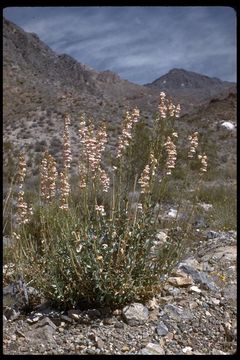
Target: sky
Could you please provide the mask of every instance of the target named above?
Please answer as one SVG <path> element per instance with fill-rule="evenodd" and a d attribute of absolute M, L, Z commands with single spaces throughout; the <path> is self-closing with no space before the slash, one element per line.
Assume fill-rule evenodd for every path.
<path fill-rule="evenodd" d="M 53 50 L 59 54 L 66 53 L 82 63 L 98 71 L 110 70 L 116 73 L 122 78 L 138 84 L 150 83 L 174 68 L 179 68 L 228 81 L 236 81 L 236 12 L 232 7 L 210 6 L 124 6 L 120 7 L 106 6 L 80 7 L 9 7 L 4 9 L 3 15 L 9 20 L 13 22 L 28 32 L 33 32 Z"/>

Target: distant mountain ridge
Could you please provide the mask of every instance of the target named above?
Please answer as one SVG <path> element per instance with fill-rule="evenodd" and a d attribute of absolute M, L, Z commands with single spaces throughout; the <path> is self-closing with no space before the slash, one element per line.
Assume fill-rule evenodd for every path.
<path fill-rule="evenodd" d="M 185 88 L 204 89 L 211 87 L 216 88 L 232 86 L 236 84 L 231 82 L 221 80 L 215 77 L 211 77 L 194 72 L 178 68 L 174 68 L 166 74 L 155 80 L 152 83 L 144 85 L 150 87 L 156 87 L 160 89 L 181 89 Z"/>
<path fill-rule="evenodd" d="M 135 84 L 121 78 L 116 74 L 110 71 L 99 72 L 79 62 L 67 54 L 57 54 L 52 50 L 34 34 L 26 32 L 18 26 L 3 18 L 3 75 L 4 95 L 7 103 L 13 89 L 21 97 L 14 100 L 19 103 L 26 89 L 27 95 L 34 93 L 42 99 L 42 105 L 47 106 L 66 93 L 71 94 L 73 101 L 83 108 L 95 108 L 100 100 L 103 105 L 101 110 L 110 103 L 116 114 L 123 103 L 133 106 L 140 106 L 144 112 L 149 113 L 157 106 L 160 91 L 164 90 L 177 101 L 181 101 L 183 112 L 190 112 L 203 101 L 209 101 L 208 97 L 219 96 L 227 96 L 232 85 L 217 79 L 211 78 L 181 69 L 175 69 L 151 83 L 144 86 Z M 44 104 L 45 92 L 47 96 L 47 104 Z M 103 110 L 103 116 L 109 116 Z M 20 111 L 19 104 L 16 104 Z"/>

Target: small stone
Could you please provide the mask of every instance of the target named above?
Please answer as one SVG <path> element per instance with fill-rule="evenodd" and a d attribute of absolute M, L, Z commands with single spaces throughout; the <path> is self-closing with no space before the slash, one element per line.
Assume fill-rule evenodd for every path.
<path fill-rule="evenodd" d="M 124 345 L 121 349 L 122 352 L 126 352 L 129 351 L 129 347 L 126 345 Z"/>
<path fill-rule="evenodd" d="M 184 277 L 170 277 L 168 280 L 168 281 L 171 285 L 181 287 L 185 287 L 189 285 L 192 285 L 193 283 L 193 281 L 191 277 L 190 276 L 186 276 Z"/>
<path fill-rule="evenodd" d="M 103 324 L 106 325 L 112 325 L 114 323 L 114 319 L 110 317 L 105 318 L 103 320 Z"/>
<path fill-rule="evenodd" d="M 68 317 L 73 319 L 75 320 L 79 320 L 81 317 L 81 311 L 74 309 L 72 309 L 68 311 Z"/>
<path fill-rule="evenodd" d="M 160 336 L 165 336 L 168 332 L 168 327 L 164 324 L 165 323 L 161 321 L 158 325 L 156 329 L 157 334 Z"/>
<path fill-rule="evenodd" d="M 191 355 L 192 353 L 192 348 L 188 346 L 184 348 L 183 347 L 182 352 L 187 355 Z"/>
<path fill-rule="evenodd" d="M 198 304 L 196 302 L 192 301 L 190 303 L 189 301 L 189 306 L 190 310 L 194 309 L 198 307 Z"/>
<path fill-rule="evenodd" d="M 123 310 L 123 319 L 131 326 L 132 326 L 145 323 L 145 322 L 148 318 L 148 309 L 143 304 L 139 303 L 134 303 L 132 304 L 124 307 Z"/>
<path fill-rule="evenodd" d="M 200 290 L 202 289 L 200 289 L 196 286 L 191 286 L 189 289 L 189 291 L 199 293 L 203 292 Z"/>
<path fill-rule="evenodd" d="M 86 351 L 87 354 L 91 355 L 95 355 L 96 351 L 96 350 L 92 348 L 88 348 Z"/>
<path fill-rule="evenodd" d="M 164 289 L 166 292 L 166 294 L 170 294 L 172 296 L 176 296 L 180 294 L 181 292 L 181 290 L 175 287 L 167 285 L 166 286 L 165 284 Z M 163 297 L 162 299 L 161 297 L 160 301 L 162 302 Z"/>
<path fill-rule="evenodd" d="M 102 339 L 98 337 L 96 341 L 96 344 L 97 348 L 102 349 L 104 346 L 105 345 L 103 340 Z"/>
<path fill-rule="evenodd" d="M 213 230 L 207 232 L 207 239 L 211 239 L 216 238 L 220 236 L 220 233 L 215 231 L 211 231 Z"/>
<path fill-rule="evenodd" d="M 58 330 L 58 332 L 63 333 L 65 329 L 63 327 L 59 327 Z"/>
<path fill-rule="evenodd" d="M 148 343 L 147 346 L 140 351 L 140 354 L 145 355 L 165 355 L 165 351 L 164 350 L 160 345 L 153 343 Z"/>
<path fill-rule="evenodd" d="M 169 341 L 173 340 L 174 334 L 172 332 L 168 332 L 167 336 L 166 334 L 166 339 L 170 340 Z"/>
<path fill-rule="evenodd" d="M 215 298 L 213 298 L 211 299 L 213 304 L 215 305 L 219 305 L 220 304 L 220 300 Z"/>
<path fill-rule="evenodd" d="M 205 312 L 206 316 L 212 316 L 210 312 L 207 311 Z"/>

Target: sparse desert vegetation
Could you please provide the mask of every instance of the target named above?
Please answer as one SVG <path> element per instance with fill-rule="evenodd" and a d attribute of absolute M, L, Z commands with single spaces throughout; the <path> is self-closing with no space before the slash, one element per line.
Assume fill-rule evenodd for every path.
<path fill-rule="evenodd" d="M 203 186 L 203 180 L 207 173 L 208 162 L 206 154 L 199 152 L 198 131 L 188 135 L 186 148 L 182 159 L 178 159 L 178 142 L 181 135 L 175 131 L 174 122 L 178 121 L 180 109 L 167 99 L 165 94 L 161 92 L 158 112 L 153 121 L 153 128 L 144 132 L 144 124 L 139 121 L 140 117 L 138 108 L 127 111 L 110 165 L 105 168 L 104 159 L 107 141 L 107 135 L 105 123 L 96 128 L 91 121 L 84 116 L 80 116 L 78 143 L 79 147 L 78 174 L 72 177 L 70 171 L 72 160 L 70 131 L 71 121 L 67 114 L 64 118 L 64 128 L 62 136 L 62 164 L 57 164 L 54 158 L 54 152 L 50 153 L 44 141 L 39 141 L 34 148 L 37 153 L 41 152 L 41 163 L 39 169 L 39 191 L 25 191 L 26 169 L 25 155 L 21 152 L 18 162 L 17 176 L 5 200 L 5 213 L 11 216 L 11 227 L 6 215 L 6 229 L 11 229 L 10 236 L 15 238 L 15 245 L 7 255 L 16 265 L 15 276 L 21 274 L 27 281 L 31 281 L 55 306 L 66 308 L 70 306 L 96 306 L 107 305 L 115 307 L 134 301 L 146 300 L 152 297 L 162 285 L 160 278 L 167 274 L 179 260 L 189 244 L 189 231 L 192 235 L 198 202 L 210 202 L 215 210 L 208 217 L 214 216 L 217 222 L 220 217 L 215 209 L 230 211 L 218 206 L 224 196 L 221 188 L 209 191 Z M 167 228 L 167 240 L 154 252 L 154 241 L 159 231 Z M 166 206 L 169 202 L 177 208 L 174 217 L 166 216 Z M 181 181 L 174 175 L 185 160 L 185 165 L 182 169 Z M 58 137 L 54 137 L 49 150 L 54 150 L 54 140 L 60 148 Z M 234 209 L 230 221 L 226 226 L 232 227 L 234 222 Z M 186 207 L 186 200 L 191 202 Z M 189 183 L 192 188 L 189 194 Z M 9 149 L 9 143 L 4 146 Z M 196 178 L 195 184 L 191 181 Z"/>

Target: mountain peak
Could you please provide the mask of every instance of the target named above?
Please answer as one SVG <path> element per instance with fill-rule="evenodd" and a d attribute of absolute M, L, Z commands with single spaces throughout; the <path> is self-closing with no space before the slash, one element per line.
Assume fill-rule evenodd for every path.
<path fill-rule="evenodd" d="M 166 74 L 157 79 L 150 84 L 146 84 L 146 86 L 162 89 L 202 89 L 216 88 L 224 86 L 226 84 L 232 84 L 221 80 L 215 77 L 209 77 L 209 76 L 190 71 L 180 68 L 173 68 Z"/>

